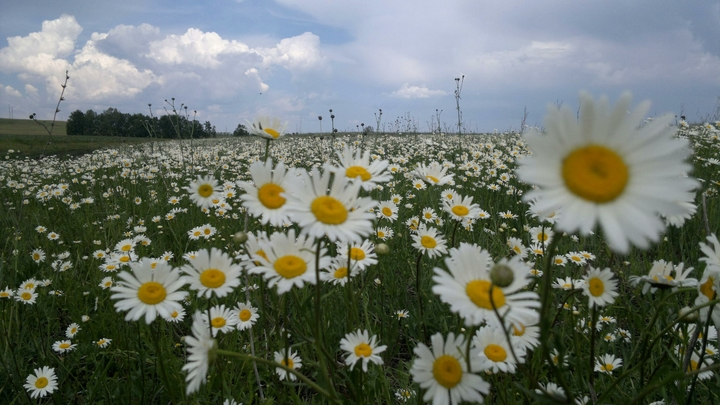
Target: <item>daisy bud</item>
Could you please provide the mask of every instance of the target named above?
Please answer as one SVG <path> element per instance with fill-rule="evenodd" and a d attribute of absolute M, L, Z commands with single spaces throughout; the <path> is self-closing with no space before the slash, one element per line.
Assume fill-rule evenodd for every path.
<path fill-rule="evenodd" d="M 497 264 L 493 266 L 490 272 L 490 279 L 493 284 L 499 287 L 503 288 L 509 286 L 514 280 L 514 274 L 511 268 L 506 265 L 501 264 Z"/>
<path fill-rule="evenodd" d="M 698 317 L 698 313 L 697 311 L 691 312 L 691 308 L 687 306 L 685 306 L 679 310 L 679 320 L 680 322 L 689 323 L 693 323 L 693 324 L 697 321 Z"/>
<path fill-rule="evenodd" d="M 385 255 L 390 253 L 390 249 L 388 245 L 384 243 L 381 243 L 375 246 L 375 252 L 380 255 Z"/>
<path fill-rule="evenodd" d="M 235 233 L 233 237 L 235 242 L 240 244 L 245 243 L 248 239 L 248 234 L 245 232 L 240 231 L 240 232 Z"/>

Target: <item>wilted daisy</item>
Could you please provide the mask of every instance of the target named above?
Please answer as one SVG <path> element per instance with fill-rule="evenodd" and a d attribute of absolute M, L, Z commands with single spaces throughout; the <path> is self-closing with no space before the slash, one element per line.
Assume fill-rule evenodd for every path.
<path fill-rule="evenodd" d="M 178 270 L 174 269 L 168 264 L 164 262 L 157 263 L 156 268 L 151 270 L 151 260 L 143 258 L 140 262 L 130 263 L 131 272 L 119 272 L 118 277 L 123 279 L 111 288 L 114 293 L 110 298 L 117 301 L 114 306 L 119 311 L 129 311 L 125 317 L 126 321 L 136 321 L 144 316 L 147 324 L 151 323 L 158 314 L 164 318 L 168 316 L 174 311 L 183 309 L 180 302 L 189 294 L 185 291 L 180 290 L 186 283 Z"/>
<path fill-rule="evenodd" d="M 450 309 L 463 317 L 467 325 L 479 325 L 483 323 L 501 325 L 492 305 L 504 319 L 506 324 L 523 325 L 530 319 L 537 317 L 535 309 L 540 306 L 537 293 L 522 290 L 529 281 L 530 267 L 516 256 L 511 259 L 502 259 L 496 264 L 492 259 L 489 252 L 475 245 L 461 243 L 459 247 L 451 249 L 449 256 L 444 260 L 449 272 L 436 267 L 433 281 L 437 284 L 431 289 L 435 294 L 439 295 L 442 301 L 450 305 Z M 505 286 L 493 284 L 491 277 L 493 271 Z"/>
<path fill-rule="evenodd" d="M 252 122 L 245 120 L 248 125 L 248 129 L 251 134 L 272 140 L 276 140 L 284 135 L 287 126 L 287 122 L 283 123 L 277 118 L 264 116 L 259 116 Z"/>
<path fill-rule="evenodd" d="M 464 336 L 456 336 L 450 332 L 446 341 L 439 332 L 431 337 L 431 348 L 420 342 L 413 352 L 417 357 L 413 362 L 410 373 L 414 382 L 426 391 L 423 397 L 424 402 L 431 402 L 435 405 L 448 404 L 458 404 L 464 401 L 479 403 L 483 402 L 483 396 L 488 394 L 490 385 L 479 376 L 474 374 L 468 370 L 465 350 L 466 346 Z M 472 371 L 477 371 L 477 355 L 474 351 L 469 357 Z"/>
<path fill-rule="evenodd" d="M 607 354 L 599 357 L 596 361 L 594 371 L 601 372 L 601 373 L 610 374 L 622 366 L 622 359 L 616 357 L 612 354 Z"/>
<path fill-rule="evenodd" d="M 391 174 L 385 171 L 389 163 L 387 160 L 374 160 L 370 163 L 370 151 L 367 150 L 363 153 L 361 149 L 355 149 L 347 144 L 342 152 L 337 152 L 338 160 L 338 166 L 331 166 L 330 170 L 338 176 L 344 176 L 356 182 L 361 183 L 363 190 L 368 191 L 373 190 L 379 183 L 383 183 L 392 179 Z"/>
<path fill-rule="evenodd" d="M 589 305 L 604 306 L 608 304 L 612 304 L 618 295 L 617 288 L 617 281 L 612 279 L 614 275 L 609 268 L 602 270 L 594 268 L 591 265 L 588 274 L 584 276 L 585 285 L 583 287 L 583 294 L 589 298 Z"/>
<path fill-rule="evenodd" d="M 217 347 L 216 341 L 211 337 L 209 328 L 203 321 L 203 316 L 199 310 L 193 315 L 192 336 L 185 336 L 185 342 L 189 355 L 187 358 L 187 362 L 182 368 L 183 371 L 187 371 L 186 381 L 187 385 L 186 392 L 188 395 L 198 391 L 200 385 L 206 381 L 207 373 L 211 359 L 211 351 Z"/>
<path fill-rule="evenodd" d="M 236 328 L 241 331 L 243 330 L 250 329 L 255 323 L 259 317 L 259 315 L 256 308 L 252 306 L 249 301 L 244 303 L 238 303 L 235 308 L 233 308 L 231 315 L 232 316 L 237 319 Z"/>
<path fill-rule="evenodd" d="M 220 297 L 225 297 L 235 289 L 240 283 L 239 277 L 242 269 L 240 265 L 233 264 L 230 256 L 226 253 L 217 248 L 213 248 L 209 251 L 206 249 L 199 250 L 196 254 L 194 259 L 188 259 L 189 264 L 182 267 L 181 271 L 186 274 L 183 279 L 190 285 L 190 289 L 198 291 L 199 296 L 209 298 L 213 295 Z"/>
<path fill-rule="evenodd" d="M 223 304 L 218 306 L 214 306 L 209 309 L 209 314 L 206 312 L 203 313 L 203 321 L 211 327 L 212 336 L 215 337 L 218 332 L 227 333 L 234 329 L 239 321 L 238 317 L 234 316 L 229 308 L 228 308 Z"/>
<path fill-rule="evenodd" d="M 630 244 L 643 248 L 649 247 L 649 241 L 657 241 L 665 225 L 659 215 L 673 215 L 683 213 L 676 201 L 685 201 L 697 183 L 686 175 L 691 167 L 683 161 L 691 152 L 687 141 L 672 137 L 676 129 L 668 124 L 673 120 L 672 114 L 657 118 L 638 129 L 637 125 L 649 110 L 649 103 L 644 103 L 629 114 L 631 95 L 625 92 L 611 112 L 606 97 L 596 102 L 589 94 L 582 92 L 580 96 L 580 120 L 576 119 L 575 112 L 567 107 L 549 109 L 545 124 L 547 135 L 533 129 L 524 132 L 524 139 L 533 154 L 519 160 L 518 176 L 523 181 L 540 187 L 525 195 L 525 201 L 536 199 L 536 208 L 540 213 L 562 209 L 563 214 L 556 222 L 557 229 L 570 233 L 579 231 L 587 236 L 599 223 L 612 250 L 627 254 Z"/>
<path fill-rule="evenodd" d="M 353 182 L 346 177 L 336 177 L 330 186 L 330 178 L 331 174 L 328 170 L 321 174 L 316 167 L 309 173 L 301 170 L 299 181 L 292 183 L 292 192 L 288 194 L 288 210 L 294 219 L 302 229 L 301 235 L 309 235 L 315 238 L 321 238 L 327 235 L 331 241 L 352 242 L 361 242 L 363 238 L 372 234 L 373 230 L 372 222 L 374 215 L 369 210 L 377 203 L 371 199 L 366 197 L 359 198 L 358 195 L 361 184 Z"/>
<path fill-rule="evenodd" d="M 295 351 L 290 350 L 289 349 L 287 359 L 284 354 L 285 350 L 284 349 L 281 351 L 276 351 L 274 354 L 274 358 L 275 362 L 294 370 L 300 369 L 302 366 L 302 361 Z M 297 377 L 293 374 L 281 368 L 276 368 L 275 370 L 278 376 L 281 381 L 289 378 L 292 381 L 296 381 Z"/>
<path fill-rule="evenodd" d="M 287 234 L 279 232 L 272 234 L 268 241 L 258 241 L 266 257 L 256 255 L 252 258 L 260 264 L 248 270 L 250 274 L 261 274 L 268 282 L 269 287 L 277 286 L 278 295 L 289 291 L 294 286 L 301 288 L 307 283 L 313 284 L 317 283 L 315 268 L 316 258 L 314 240 L 305 235 L 301 235 L 296 239 L 294 229 L 290 229 Z M 326 250 L 324 247 L 320 252 L 319 264 L 321 269 L 327 267 L 331 259 L 325 255 Z"/>
<path fill-rule="evenodd" d="M 291 178 L 290 173 L 282 161 L 273 169 L 272 158 L 265 161 L 255 161 L 248 168 L 253 182 L 245 181 L 238 181 L 237 185 L 247 191 L 239 197 L 243 200 L 242 205 L 247 208 L 250 214 L 260 218 L 261 223 L 279 227 L 290 221 L 287 210 L 287 200 L 285 194 L 288 187 L 288 182 Z"/>
<path fill-rule="evenodd" d="M 185 188 L 189 194 L 192 201 L 200 208 L 209 208 L 214 204 L 214 200 L 220 200 L 222 197 L 222 190 L 219 186 L 217 180 L 211 176 L 198 176 L 197 180 L 191 182 L 189 186 Z"/>
<path fill-rule="evenodd" d="M 35 369 L 33 374 L 31 374 L 26 378 L 26 382 L 23 387 L 29 392 L 32 398 L 40 398 L 44 397 L 48 394 L 52 394 L 58 387 L 57 378 L 53 368 L 45 366 L 41 368 Z"/>
<path fill-rule="evenodd" d="M 414 242 L 412 246 L 423 253 L 427 253 L 430 258 L 447 253 L 447 244 L 444 237 L 433 227 L 428 227 L 424 224 L 421 224 L 418 228 L 417 233 L 412 235 L 411 236 Z"/>
<path fill-rule="evenodd" d="M 371 362 L 382 366 L 383 361 L 379 354 L 385 350 L 387 346 L 383 345 L 378 347 L 377 343 L 376 336 L 369 337 L 369 331 L 357 329 L 357 331 L 348 333 L 340 342 L 340 348 L 346 352 L 345 364 L 350 366 L 351 372 L 358 361 L 362 361 L 363 372 L 367 372 L 367 365 Z"/>

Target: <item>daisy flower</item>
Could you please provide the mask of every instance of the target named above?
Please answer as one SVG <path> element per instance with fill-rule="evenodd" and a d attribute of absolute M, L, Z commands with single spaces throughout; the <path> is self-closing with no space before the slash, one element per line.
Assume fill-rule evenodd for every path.
<path fill-rule="evenodd" d="M 276 232 L 270 236 L 269 241 L 258 241 L 266 257 L 256 255 L 252 258 L 260 264 L 248 270 L 250 274 L 261 274 L 268 282 L 270 289 L 277 284 L 277 294 L 283 294 L 288 291 L 294 286 L 298 288 L 304 287 L 305 283 L 313 284 L 317 283 L 315 268 L 316 258 L 314 241 L 306 235 L 301 235 L 296 239 L 294 229 L 290 229 L 287 233 Z M 321 269 L 327 267 L 331 259 L 325 255 L 327 249 L 323 248 L 320 252 L 319 264 Z"/>
<path fill-rule="evenodd" d="M 628 253 L 631 244 L 646 249 L 651 241 L 657 241 L 665 226 L 659 215 L 682 214 L 683 208 L 675 202 L 688 200 L 688 195 L 697 185 L 696 181 L 686 176 L 691 167 L 684 161 L 691 152 L 687 140 L 672 137 L 677 129 L 669 125 L 673 117 L 668 115 L 655 119 L 638 129 L 637 125 L 647 113 L 650 104 L 646 102 L 628 114 L 631 102 L 630 93 L 624 93 L 611 112 L 606 97 L 595 102 L 590 95 L 584 92 L 580 94 L 580 121 L 576 119 L 575 112 L 567 107 L 549 109 L 545 124 L 547 135 L 531 128 L 522 135 L 532 154 L 519 160 L 518 177 L 524 182 L 539 186 L 524 196 L 526 201 L 535 199 L 538 212 L 546 212 L 561 209 L 563 214 L 556 222 L 556 229 L 570 233 L 577 232 L 587 236 L 599 223 L 611 248 L 619 253 Z"/>
<path fill-rule="evenodd" d="M 545 394 L 545 393 L 557 401 L 565 401 L 566 397 L 565 391 L 562 387 L 557 385 L 558 384 L 551 382 L 546 383 L 548 384 L 540 383 L 539 384 L 541 388 L 534 391 L 540 394 Z"/>
<path fill-rule="evenodd" d="M 241 266 L 233 264 L 230 256 L 219 249 L 213 247 L 210 251 L 203 249 L 197 252 L 194 259 L 188 259 L 189 264 L 182 267 L 180 270 L 187 275 L 182 278 L 190 287 L 190 289 L 198 291 L 199 296 L 209 298 L 213 295 L 220 297 L 225 297 L 235 289 L 240 283 Z"/>
<path fill-rule="evenodd" d="M 114 249 L 116 252 L 123 253 L 128 253 L 133 251 L 136 245 L 136 241 L 133 239 L 125 239 L 120 241 L 115 245 Z"/>
<path fill-rule="evenodd" d="M 520 259 L 524 259 L 527 255 L 527 250 L 520 239 L 515 237 L 510 237 L 507 241 L 507 245 L 513 253 L 519 257 Z"/>
<path fill-rule="evenodd" d="M 540 329 L 538 325 L 539 321 L 539 317 L 535 317 L 534 319 L 527 321 L 523 324 L 519 322 L 512 326 L 512 333 L 513 339 L 517 345 L 519 347 L 523 350 L 529 350 L 535 347 L 539 346 Z"/>
<path fill-rule="evenodd" d="M 76 323 L 72 323 L 67 327 L 66 332 L 66 337 L 70 339 L 76 336 L 76 335 L 81 329 L 81 327 Z"/>
<path fill-rule="evenodd" d="M 479 325 L 484 322 L 499 325 L 500 323 L 493 309 L 493 304 L 507 324 L 524 325 L 528 320 L 538 317 L 535 308 L 540 306 L 539 297 L 535 292 L 521 291 L 529 281 L 530 267 L 516 256 L 511 259 L 502 259 L 497 264 L 493 262 L 489 252 L 475 245 L 461 243 L 459 248 L 450 249 L 450 255 L 444 260 L 449 272 L 435 267 L 433 281 L 437 284 L 431 289 L 444 302 L 450 305 L 450 309 L 464 318 L 466 325 Z M 503 287 L 493 284 L 490 279 L 492 271 L 506 273 L 511 282 Z"/>
<path fill-rule="evenodd" d="M 166 322 L 177 323 L 179 323 L 183 321 L 186 314 L 185 310 L 182 307 L 180 310 L 176 310 L 172 312 L 169 316 L 163 318 Z"/>
<path fill-rule="evenodd" d="M 452 184 L 454 174 L 447 174 L 448 168 L 434 161 L 427 165 L 421 162 L 412 174 L 431 185 L 441 186 L 440 185 Z"/>
<path fill-rule="evenodd" d="M 238 303 L 232 311 L 231 316 L 237 319 L 238 321 L 236 325 L 236 328 L 241 331 L 246 329 L 250 329 L 256 322 L 259 317 L 257 310 L 257 308 L 253 307 L 249 301 L 244 303 Z"/>
<path fill-rule="evenodd" d="M 395 232 L 391 229 L 387 227 L 378 227 L 376 230 L 376 235 L 379 239 L 384 241 L 388 239 L 393 237 L 394 233 Z"/>
<path fill-rule="evenodd" d="M 27 289 L 19 288 L 15 293 L 14 297 L 16 301 L 24 303 L 30 305 L 35 304 L 38 294 L 34 289 Z"/>
<path fill-rule="evenodd" d="M 608 304 L 612 304 L 617 296 L 619 295 L 617 291 L 617 281 L 612 279 L 614 275 L 609 268 L 602 270 L 594 268 L 591 265 L 588 274 L 583 277 L 585 283 L 583 286 L 583 294 L 589 297 L 589 306 L 595 305 L 600 306 L 604 306 Z"/>
<path fill-rule="evenodd" d="M 478 364 L 479 370 L 486 370 L 492 373 L 504 372 L 509 373 L 514 373 L 516 368 L 516 363 L 515 359 L 512 355 L 510 344 L 514 345 L 512 349 L 520 362 L 526 353 L 518 344 L 517 340 L 511 336 L 511 342 L 508 342 L 501 328 L 495 325 L 482 327 L 478 330 L 473 338 L 473 344 L 478 353 Z"/>
<path fill-rule="evenodd" d="M 52 345 L 52 349 L 55 351 L 59 353 L 63 353 L 71 351 L 75 349 L 77 345 L 78 344 L 74 344 L 69 340 L 63 340 L 61 341 L 57 341 Z"/>
<path fill-rule="evenodd" d="M 212 206 L 215 200 L 220 200 L 222 197 L 222 190 L 219 186 L 217 180 L 211 176 L 198 176 L 197 180 L 190 183 L 190 185 L 185 188 L 190 195 L 190 199 L 200 208 L 208 208 Z"/>
<path fill-rule="evenodd" d="M 424 402 L 431 402 L 435 405 L 446 404 L 458 404 L 464 401 L 479 403 L 483 403 L 483 396 L 488 394 L 490 385 L 479 376 L 471 373 L 467 368 L 465 349 L 465 339 L 462 335 L 455 337 L 454 333 L 449 333 L 446 341 L 439 332 L 431 337 L 431 348 L 421 343 L 413 350 L 417 357 L 413 362 L 410 371 L 413 381 L 426 391 L 423 397 Z M 472 353 L 469 358 L 472 370 L 477 370 L 477 353 Z"/>
<path fill-rule="evenodd" d="M 603 373 L 608 374 L 612 374 L 612 372 L 616 370 L 622 366 L 622 359 L 616 357 L 612 354 L 607 354 L 599 357 L 596 361 L 594 371 Z"/>
<path fill-rule="evenodd" d="M 239 321 L 239 317 L 233 316 L 231 309 L 227 308 L 226 308 L 224 304 L 218 306 L 214 306 L 209 309 L 209 315 L 207 312 L 203 313 L 203 320 L 206 325 L 210 325 L 211 327 L 212 336 L 215 337 L 218 332 L 227 333 L 234 329 Z"/>
<path fill-rule="evenodd" d="M 347 178 L 360 183 L 365 191 L 369 191 L 374 189 L 378 183 L 383 183 L 392 179 L 392 175 L 385 171 L 389 164 L 388 160 L 374 160 L 370 163 L 370 151 L 367 150 L 363 153 L 361 149 L 355 149 L 347 144 L 342 153 L 338 151 L 338 167 L 332 166 L 328 168 L 339 177 L 343 175 Z"/>
<path fill-rule="evenodd" d="M 425 224 L 421 224 L 418 229 L 416 234 L 410 235 L 415 242 L 411 245 L 422 253 L 427 253 L 430 258 L 437 256 L 440 256 L 447 253 L 447 245 L 443 236 L 439 234 L 436 228 L 432 227 L 426 227 Z"/>
<path fill-rule="evenodd" d="M 683 271 L 684 265 L 682 262 L 676 266 L 663 260 L 655 260 L 647 276 L 631 276 L 629 279 L 631 284 L 635 285 L 643 283 L 642 293 L 645 294 L 648 292 L 655 293 L 658 288 L 665 289 L 671 289 L 676 290 L 679 286 L 697 287 L 697 279 L 686 277 L 694 270 L 691 266 L 687 270 Z"/>
<path fill-rule="evenodd" d="M 283 123 L 277 118 L 264 116 L 259 116 L 252 122 L 246 120 L 249 132 L 254 135 L 271 140 L 275 140 L 283 136 L 287 127 L 287 122 Z"/>
<path fill-rule="evenodd" d="M 111 344 L 112 340 L 113 339 L 106 338 L 102 338 L 97 341 L 93 342 L 95 344 L 100 348 L 106 348 Z"/>
<path fill-rule="evenodd" d="M 185 343 L 188 347 L 187 350 L 189 354 L 187 358 L 188 362 L 181 369 L 188 372 L 186 379 L 187 386 L 186 391 L 187 395 L 197 392 L 201 384 L 206 381 L 210 361 L 211 353 L 217 346 L 215 339 L 213 339 L 207 326 L 203 321 L 203 317 L 200 311 L 196 311 L 193 317 L 192 332 L 192 336 L 185 336 Z"/>
<path fill-rule="evenodd" d="M 45 253 L 42 249 L 36 249 L 31 252 L 31 256 L 33 260 L 37 263 L 40 263 L 44 261 L 46 256 Z"/>
<path fill-rule="evenodd" d="M 262 224 L 269 224 L 279 227 L 286 223 L 291 221 L 287 211 L 287 200 L 284 194 L 288 187 L 288 183 L 291 179 L 290 173 L 282 161 L 273 169 L 272 158 L 264 162 L 258 161 L 253 162 L 248 169 L 252 178 L 252 182 L 246 181 L 237 181 L 238 186 L 244 189 L 246 193 L 241 195 L 242 205 L 247 208 L 249 213 L 254 216 L 259 217 Z"/>
<path fill-rule="evenodd" d="M 533 243 L 538 243 L 542 244 L 546 246 L 549 244 L 552 239 L 554 233 L 549 228 L 545 227 L 538 226 L 528 229 Z"/>
<path fill-rule="evenodd" d="M 274 352 L 274 361 L 291 369 L 296 370 L 302 368 L 302 361 L 295 351 L 289 350 L 287 359 L 284 354 L 285 350 Z M 296 381 L 297 377 L 292 373 L 289 372 L 282 368 L 277 367 L 275 370 L 278 376 L 281 381 L 289 378 L 292 381 Z"/>
<path fill-rule="evenodd" d="M 136 321 L 144 316 L 147 324 L 152 323 L 158 314 L 164 318 L 168 316 L 174 311 L 178 311 L 182 309 L 180 302 L 189 294 L 185 291 L 180 290 L 186 283 L 178 270 L 174 269 L 168 264 L 164 262 L 157 263 L 156 269 L 152 270 L 149 259 L 144 258 L 139 262 L 130 263 L 131 272 L 122 271 L 118 275 L 122 280 L 112 287 L 111 291 L 116 292 L 110 298 L 117 301 L 114 305 L 118 312 L 123 311 L 128 311 L 125 317 L 126 321 Z"/>
<path fill-rule="evenodd" d="M 45 366 L 34 370 L 34 374 L 30 374 L 26 379 L 26 382 L 23 387 L 29 392 L 32 398 L 41 398 L 53 393 L 58 388 L 57 377 L 53 368 Z"/>
<path fill-rule="evenodd" d="M 351 245 L 350 250 L 347 243 L 336 242 L 338 256 L 336 257 L 343 259 L 346 265 L 348 264 L 348 249 L 350 251 L 350 262 L 353 268 L 357 265 L 358 269 L 361 270 L 365 269 L 370 266 L 378 263 L 377 255 L 374 251 L 374 244 L 368 240 L 364 240 L 361 245 L 355 244 Z"/>
<path fill-rule="evenodd" d="M 382 201 L 377 204 L 377 208 L 376 217 L 380 219 L 387 219 L 391 222 L 394 222 L 398 217 L 398 207 L 394 202 L 387 200 L 389 201 Z"/>
<path fill-rule="evenodd" d="M 323 270 L 320 275 L 322 281 L 331 282 L 336 285 L 344 286 L 350 279 L 356 276 L 360 273 L 360 268 L 353 262 L 351 266 L 351 271 L 348 271 L 348 262 L 346 258 L 333 257 L 328 268 Z"/>
<path fill-rule="evenodd" d="M 288 210 L 290 214 L 302 229 L 301 235 L 308 235 L 314 238 L 321 238 L 327 235 L 331 241 L 354 242 L 360 243 L 364 237 L 371 235 L 373 231 L 372 220 L 374 216 L 369 210 L 377 203 L 368 197 L 359 198 L 358 194 L 361 184 L 350 180 L 346 177 L 336 177 L 330 186 L 330 178 L 331 174 L 328 170 L 321 174 L 316 167 L 310 173 L 300 171 L 300 180 L 292 183 L 292 191 L 288 197 Z"/>
<path fill-rule="evenodd" d="M 113 286 L 114 282 L 112 277 L 104 277 L 99 284 L 99 286 L 103 289 L 107 289 Z"/>
<path fill-rule="evenodd" d="M 470 196 L 461 199 L 459 195 L 458 198 L 447 200 L 443 200 L 443 210 L 449 214 L 455 220 L 460 221 L 468 219 L 477 219 L 480 209 L 478 205 L 472 203 L 474 197 Z"/>
<path fill-rule="evenodd" d="M 14 296 L 15 293 L 16 292 L 8 287 L 4 288 L 6 289 L 0 290 L 0 298 L 10 298 Z"/>
<path fill-rule="evenodd" d="M 352 371 L 356 363 L 361 360 L 363 371 L 367 373 L 367 365 L 371 362 L 379 365 L 383 365 L 383 360 L 378 354 L 386 350 L 387 346 L 384 345 L 380 346 L 377 345 L 376 336 L 370 337 L 368 330 L 359 330 L 346 334 L 344 338 L 340 341 L 340 348 L 346 352 L 345 364 L 350 366 L 350 370 Z"/>

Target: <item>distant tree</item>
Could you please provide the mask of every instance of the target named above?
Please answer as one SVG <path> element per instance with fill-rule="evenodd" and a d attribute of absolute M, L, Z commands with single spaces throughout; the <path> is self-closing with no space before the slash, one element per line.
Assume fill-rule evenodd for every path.
<path fill-rule="evenodd" d="M 247 129 L 244 124 L 239 124 L 233 133 L 233 136 L 249 136 L 251 135 Z"/>
<path fill-rule="evenodd" d="M 213 137 L 213 138 L 217 136 L 217 132 L 215 128 L 210 122 L 211 121 L 206 121 L 203 125 L 204 132 L 209 136 L 207 137 Z"/>
<path fill-rule="evenodd" d="M 98 135 L 99 123 L 98 114 L 92 110 L 86 110 L 83 131 L 83 135 Z"/>
<path fill-rule="evenodd" d="M 66 131 L 67 135 L 84 135 L 85 131 L 85 114 L 80 110 L 76 110 L 71 113 L 68 118 L 66 126 Z"/>

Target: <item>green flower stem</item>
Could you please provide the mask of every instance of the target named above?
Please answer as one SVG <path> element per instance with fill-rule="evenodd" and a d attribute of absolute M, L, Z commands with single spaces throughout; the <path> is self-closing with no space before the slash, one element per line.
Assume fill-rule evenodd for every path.
<path fill-rule="evenodd" d="M 341 401 L 334 395 L 324 389 L 304 375 L 294 369 L 283 364 L 250 355 L 219 349 L 215 349 L 214 354 L 230 357 L 236 357 L 243 360 L 251 361 L 273 367 L 280 368 L 294 375 L 317 392 L 327 398 L 332 402 L 337 404 L 341 404 Z"/>
<path fill-rule="evenodd" d="M 322 315 L 321 300 L 322 296 L 321 292 L 320 269 L 320 254 L 322 246 L 322 240 L 318 240 L 317 244 L 315 262 L 316 283 L 315 284 L 315 327 L 314 334 L 316 350 L 319 362 L 319 366 L 328 385 L 330 387 L 331 399 L 336 399 L 336 394 L 332 380 L 329 375 L 323 348 L 322 329 Z"/>
<path fill-rule="evenodd" d="M 589 371 L 588 369 L 589 377 L 589 384 L 591 396 L 593 397 L 593 402 L 596 402 L 597 397 L 594 388 L 594 363 L 595 345 L 596 329 L 595 323 L 597 319 L 597 305 L 593 304 L 592 308 L 591 313 L 590 323 L 588 325 L 591 329 L 590 347 L 589 360 Z"/>
<path fill-rule="evenodd" d="M 264 162 L 267 162 L 269 156 L 269 152 L 270 144 L 271 140 L 270 139 L 266 139 L 266 145 L 265 149 Z"/>
<path fill-rule="evenodd" d="M 421 341 L 425 343 L 426 334 L 424 318 L 423 307 L 423 300 L 421 290 L 421 272 L 420 265 L 423 254 L 421 251 L 416 262 L 416 291 L 418 302 L 419 307 L 419 311 L 421 326 Z"/>
<path fill-rule="evenodd" d="M 158 362 L 160 365 L 160 371 L 163 382 L 167 391 L 170 396 L 172 403 L 179 403 L 175 397 L 176 390 L 174 388 L 170 383 L 162 356 L 160 345 L 160 327 L 156 323 L 152 328 L 151 334 L 156 354 L 156 367 Z"/>

